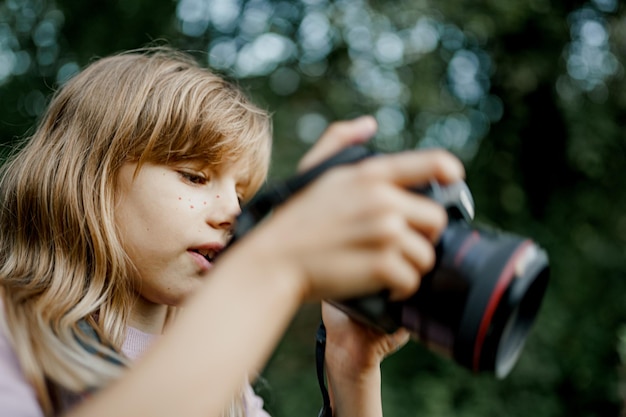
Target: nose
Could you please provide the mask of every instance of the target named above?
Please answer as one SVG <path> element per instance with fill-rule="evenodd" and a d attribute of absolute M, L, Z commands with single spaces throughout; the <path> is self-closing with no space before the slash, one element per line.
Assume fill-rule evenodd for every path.
<path fill-rule="evenodd" d="M 208 198 L 206 220 L 207 224 L 216 229 L 230 229 L 233 227 L 237 217 L 241 213 L 241 208 L 235 187 L 219 187 L 211 192 Z"/>

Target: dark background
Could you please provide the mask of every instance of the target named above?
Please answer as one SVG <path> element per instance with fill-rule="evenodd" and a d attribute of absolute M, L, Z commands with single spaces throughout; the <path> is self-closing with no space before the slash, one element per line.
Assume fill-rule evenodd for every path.
<path fill-rule="evenodd" d="M 274 115 L 276 136 L 272 179 L 291 174 L 297 160 L 329 122 L 362 114 L 375 114 L 381 129 L 373 144 L 383 151 L 435 146 L 446 147 L 464 160 L 476 204 L 478 221 L 533 238 L 549 252 L 552 270 L 551 282 L 537 322 L 517 367 L 504 381 L 470 373 L 413 342 L 383 364 L 385 414 L 390 417 L 413 416 L 623 416 L 626 393 L 626 192 L 624 188 L 626 97 L 624 66 L 626 59 L 626 7 L 620 0 L 570 1 L 543 0 L 283 1 L 261 0 L 187 0 L 169 1 L 125 0 L 10 0 L 0 2 L 0 140 L 3 150 L 29 133 L 53 90 L 93 58 L 158 42 L 191 51 L 203 62 L 237 82 Z M 265 371 L 259 389 L 274 416 L 316 416 L 321 399 L 317 390 L 313 360 L 313 337 L 319 314 L 317 306 L 304 306 Z"/>

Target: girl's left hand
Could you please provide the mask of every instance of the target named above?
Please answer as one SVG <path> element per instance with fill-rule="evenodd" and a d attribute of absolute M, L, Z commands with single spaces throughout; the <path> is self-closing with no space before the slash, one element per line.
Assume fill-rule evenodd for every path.
<path fill-rule="evenodd" d="M 357 378 L 362 374 L 379 369 L 380 364 L 384 358 L 397 351 L 407 343 L 410 337 L 409 332 L 402 328 L 392 334 L 388 334 L 358 322 L 352 319 L 342 311 L 326 302 L 322 302 L 322 317 L 327 331 L 327 340 L 326 363 L 334 368 L 341 368 L 341 372 L 347 377 Z"/>
<path fill-rule="evenodd" d="M 380 396 L 381 371 L 380 364 L 385 357 L 395 352 L 405 345 L 409 339 L 409 334 L 405 329 L 401 329 L 392 334 L 387 334 L 354 321 L 336 307 L 324 302 L 322 306 L 322 314 L 327 333 L 325 360 L 331 403 L 335 417 L 357 416 L 382 416 L 382 400 Z"/>

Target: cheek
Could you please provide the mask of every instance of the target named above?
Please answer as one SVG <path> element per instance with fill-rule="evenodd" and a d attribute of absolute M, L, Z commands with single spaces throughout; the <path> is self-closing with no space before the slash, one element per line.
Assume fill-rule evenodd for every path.
<path fill-rule="evenodd" d="M 211 197 L 206 195 L 196 196 L 185 196 L 179 195 L 176 200 L 176 210 L 193 210 L 205 208 L 210 204 Z M 217 194 L 212 197 L 214 199 L 220 199 L 220 195 Z"/>

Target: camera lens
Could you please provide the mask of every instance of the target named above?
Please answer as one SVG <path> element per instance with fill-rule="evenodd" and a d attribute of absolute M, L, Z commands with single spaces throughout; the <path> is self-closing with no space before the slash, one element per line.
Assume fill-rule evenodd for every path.
<path fill-rule="evenodd" d="M 526 244 L 520 253 L 519 258 L 514 260 L 517 264 L 514 269 L 516 274 L 512 281 L 506 299 L 502 302 L 507 304 L 506 310 L 510 311 L 499 341 L 493 367 L 497 377 L 503 378 L 509 373 L 517 361 L 541 304 L 548 280 L 547 258 L 532 244 Z"/>
<path fill-rule="evenodd" d="M 546 253 L 532 241 L 512 234 L 473 227 L 466 222 L 458 220 L 448 225 L 437 248 L 437 263 L 432 272 L 423 277 L 419 290 L 409 299 L 399 302 L 389 302 L 386 293 L 333 303 L 356 319 L 386 332 L 392 332 L 401 327 L 408 329 L 417 340 L 432 350 L 455 359 L 458 363 L 474 371 L 492 372 L 499 378 L 505 378 L 515 365 L 540 307 L 548 282 L 548 259 Z"/>
<path fill-rule="evenodd" d="M 475 371 L 492 371 L 500 378 L 506 377 L 516 363 L 540 306 L 548 282 L 548 262 L 546 253 L 529 239 L 502 232 L 472 227 L 466 222 L 458 221 L 450 224 L 444 233 L 438 249 L 438 264 L 432 272 L 425 276 L 418 292 L 401 307 L 401 325 L 409 329 L 423 342 L 439 351 L 443 351 L 463 365 Z"/>

